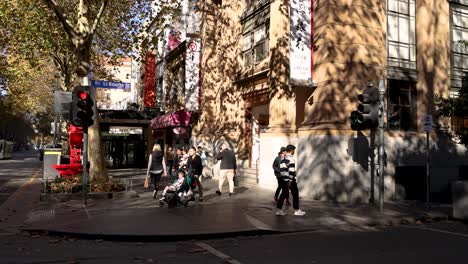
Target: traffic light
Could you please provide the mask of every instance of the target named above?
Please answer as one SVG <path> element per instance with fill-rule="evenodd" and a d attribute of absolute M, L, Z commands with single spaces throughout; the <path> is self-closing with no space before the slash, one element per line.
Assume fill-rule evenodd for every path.
<path fill-rule="evenodd" d="M 80 127 L 85 127 L 83 126 L 89 127 L 94 124 L 93 117 L 94 113 L 92 109 L 94 105 L 93 101 L 90 94 L 90 86 L 79 86 L 74 88 L 72 95 L 71 119 L 71 123 L 75 126 Z"/>
<path fill-rule="evenodd" d="M 357 99 L 358 101 L 358 105 L 357 110 L 352 111 L 350 117 L 351 130 L 362 130 L 374 128 L 378 126 L 379 112 L 379 93 L 378 89 L 370 85 L 363 93 L 358 95 Z"/>

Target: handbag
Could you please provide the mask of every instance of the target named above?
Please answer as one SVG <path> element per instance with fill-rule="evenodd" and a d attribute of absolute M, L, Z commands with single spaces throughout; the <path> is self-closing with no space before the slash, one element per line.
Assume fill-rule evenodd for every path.
<path fill-rule="evenodd" d="M 150 177 L 148 176 L 145 177 L 144 188 L 149 188 L 149 185 Z"/>
<path fill-rule="evenodd" d="M 234 186 L 237 187 L 238 187 L 239 183 L 239 177 L 236 173 L 236 176 L 235 174 L 233 179 L 234 183 Z"/>

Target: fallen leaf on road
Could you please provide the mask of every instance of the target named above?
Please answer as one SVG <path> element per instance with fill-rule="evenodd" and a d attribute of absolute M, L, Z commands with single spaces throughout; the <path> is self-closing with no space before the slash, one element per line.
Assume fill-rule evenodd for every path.
<path fill-rule="evenodd" d="M 49 240 L 49 243 L 58 243 L 61 241 L 59 239 L 55 239 L 53 240 Z"/>

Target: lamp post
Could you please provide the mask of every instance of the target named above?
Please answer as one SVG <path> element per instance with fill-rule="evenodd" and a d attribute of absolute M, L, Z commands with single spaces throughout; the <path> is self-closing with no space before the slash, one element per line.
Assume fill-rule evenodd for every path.
<path fill-rule="evenodd" d="M 383 213 L 384 199 L 384 163 L 383 165 L 384 159 L 383 160 L 384 152 L 384 109 L 385 87 L 385 83 L 382 78 L 379 82 L 379 111 L 380 109 L 379 122 L 380 143 L 379 150 L 379 205 L 380 213 Z"/>
<path fill-rule="evenodd" d="M 58 112 L 54 111 L 54 127 L 53 134 L 54 132 L 53 139 L 53 144 L 55 148 L 57 144 L 57 132 L 58 128 L 57 127 L 58 118 L 57 113 Z M 61 74 L 58 72 L 56 72 L 54 76 L 56 80 L 56 84 L 54 90 L 54 92 L 60 90 L 60 78 Z"/>

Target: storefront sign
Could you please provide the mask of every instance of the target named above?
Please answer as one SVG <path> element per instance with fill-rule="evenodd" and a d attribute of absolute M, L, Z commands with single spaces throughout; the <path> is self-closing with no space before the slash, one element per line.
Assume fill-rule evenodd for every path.
<path fill-rule="evenodd" d="M 188 48 L 186 54 L 186 59 L 185 78 L 186 76 L 185 87 L 186 94 L 185 108 L 189 111 L 198 111 L 199 107 L 199 92 L 200 56 L 200 48 L 201 42 L 197 39 L 193 39 L 188 42 Z"/>
<path fill-rule="evenodd" d="M 187 132 L 186 128 L 182 127 L 175 127 L 173 130 L 174 134 L 178 135 L 185 134 Z"/>
<path fill-rule="evenodd" d="M 312 0 L 291 0 L 291 7 L 290 26 L 291 33 L 290 40 L 291 38 L 290 57 L 290 77 L 292 84 L 307 85 L 312 85 L 311 62 L 312 27 L 311 4 Z"/>

